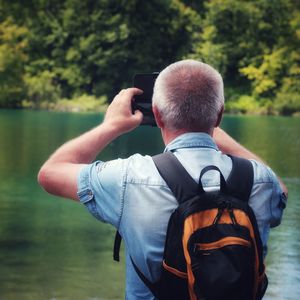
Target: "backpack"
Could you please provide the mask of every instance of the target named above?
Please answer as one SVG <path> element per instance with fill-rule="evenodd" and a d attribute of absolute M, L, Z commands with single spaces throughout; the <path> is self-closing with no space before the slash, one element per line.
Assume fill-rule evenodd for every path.
<path fill-rule="evenodd" d="M 163 300 L 176 299 L 183 300 L 187 299 L 198 300 L 257 300 L 262 299 L 267 287 L 268 282 L 263 261 L 262 245 L 255 216 L 248 203 L 253 183 L 253 168 L 251 162 L 247 160 L 231 156 L 233 165 L 232 170 L 226 182 L 218 167 L 211 165 L 207 166 L 202 170 L 197 184 L 180 163 L 172 152 L 168 152 L 154 156 L 153 160 L 160 174 L 174 194 L 179 204 L 172 214 L 169 220 L 163 258 L 161 276 L 157 282 L 151 283 L 139 269 L 131 258 L 134 268 L 141 279 L 150 290 L 156 299 Z M 201 180 L 204 174 L 213 170 L 220 173 L 220 191 L 206 192 L 203 188 Z M 118 244 L 117 237 L 115 245 L 115 258 L 117 258 Z"/>

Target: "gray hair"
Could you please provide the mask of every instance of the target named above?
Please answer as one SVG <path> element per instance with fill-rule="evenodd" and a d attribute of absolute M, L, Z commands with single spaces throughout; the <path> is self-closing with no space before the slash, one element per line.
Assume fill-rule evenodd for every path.
<path fill-rule="evenodd" d="M 193 60 L 183 60 L 172 64 L 165 68 L 158 76 L 155 83 L 153 97 L 153 103 L 157 108 L 165 125 L 169 129 L 174 130 L 185 129 L 193 131 L 208 131 L 215 126 L 220 112 L 224 104 L 224 100 L 223 81 L 221 75 L 212 67 L 204 63 Z"/>

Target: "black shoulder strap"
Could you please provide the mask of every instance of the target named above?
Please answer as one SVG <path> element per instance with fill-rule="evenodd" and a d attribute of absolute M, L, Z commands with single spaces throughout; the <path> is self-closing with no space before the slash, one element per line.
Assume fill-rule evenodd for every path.
<path fill-rule="evenodd" d="M 118 262 L 120 261 L 120 250 L 122 238 L 119 232 L 120 231 L 116 231 L 115 236 L 113 252 L 113 259 Z"/>
<path fill-rule="evenodd" d="M 183 202 L 188 199 L 189 199 L 193 196 L 199 192 L 199 187 L 198 185 L 185 169 L 176 157 L 172 152 L 167 152 L 154 156 L 152 158 L 160 174 L 176 197 L 178 201 Z"/>
<path fill-rule="evenodd" d="M 174 154 L 171 152 L 167 152 L 154 156 L 153 160 L 160 174 L 176 197 L 181 202 L 183 202 L 201 191 L 202 189 L 201 180 L 198 185 L 181 164 Z M 232 160 L 232 170 L 226 182 L 227 189 L 228 193 L 246 202 L 248 202 L 251 192 L 253 184 L 253 169 L 252 164 L 249 160 L 229 155 Z"/>
<path fill-rule="evenodd" d="M 159 289 L 160 282 L 158 281 L 153 283 L 142 273 L 133 260 L 131 256 L 130 257 L 131 261 L 134 268 L 136 272 L 139 277 L 148 288 L 155 297 L 155 298 L 159 298 L 159 294 L 160 288 Z"/>
<path fill-rule="evenodd" d="M 188 199 L 195 195 L 199 190 L 198 185 L 184 168 L 172 152 L 167 152 L 154 156 L 153 155 L 153 160 L 161 176 L 164 178 L 174 195 L 177 195 L 177 199 L 183 202 Z M 115 261 L 119 261 L 120 257 L 119 255 L 122 237 L 118 231 L 116 231 L 114 243 L 113 254 L 113 258 Z"/>
<path fill-rule="evenodd" d="M 229 194 L 230 194 L 243 201 L 248 202 L 251 194 L 253 184 L 254 174 L 252 163 L 249 160 L 229 155 L 232 160 L 232 170 L 227 180 L 227 187 Z"/>
<path fill-rule="evenodd" d="M 154 283 L 153 283 L 149 280 L 146 277 L 139 269 L 133 260 L 131 256 L 130 257 L 131 261 L 134 268 L 139 277 L 143 282 L 149 289 L 156 298 L 158 298 L 159 290 L 159 281 Z M 115 238 L 113 253 L 113 256 L 114 260 L 119 262 L 120 258 L 119 255 L 122 238 L 122 237 L 119 232 L 120 231 L 116 231 Z"/>

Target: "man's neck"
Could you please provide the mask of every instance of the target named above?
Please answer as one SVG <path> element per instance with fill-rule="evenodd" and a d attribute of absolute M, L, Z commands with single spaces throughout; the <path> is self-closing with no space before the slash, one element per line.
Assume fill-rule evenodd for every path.
<path fill-rule="evenodd" d="M 193 132 L 190 130 L 183 129 L 177 130 L 171 130 L 173 131 L 163 128 L 161 128 L 161 132 L 163 140 L 165 145 L 167 145 L 179 136 L 186 133 Z M 210 132 L 198 131 L 192 131 L 195 132 L 203 132 L 208 134 L 212 136 L 213 130 L 213 128 Z"/>

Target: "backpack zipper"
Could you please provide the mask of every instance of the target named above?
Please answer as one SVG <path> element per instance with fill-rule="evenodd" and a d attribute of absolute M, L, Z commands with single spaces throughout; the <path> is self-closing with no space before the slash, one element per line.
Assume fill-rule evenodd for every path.
<path fill-rule="evenodd" d="M 236 237 L 227 237 L 217 241 L 209 243 L 195 243 L 194 246 L 194 253 L 201 251 L 214 250 L 227 246 L 235 245 L 244 246 L 250 248 L 251 246 L 251 242 L 242 238 Z"/>

